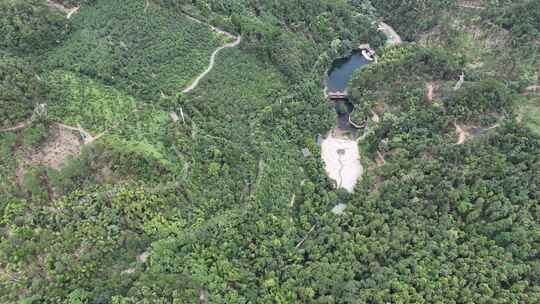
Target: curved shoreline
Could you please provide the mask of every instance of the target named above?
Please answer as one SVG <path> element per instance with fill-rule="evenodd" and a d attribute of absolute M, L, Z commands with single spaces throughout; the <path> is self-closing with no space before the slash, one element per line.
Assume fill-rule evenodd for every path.
<path fill-rule="evenodd" d="M 337 184 L 337 188 L 343 188 L 352 193 L 358 181 L 362 176 L 364 169 L 360 160 L 358 143 L 361 138 L 353 140 L 341 134 L 336 134 L 337 127 L 321 142 L 321 157 L 325 165 L 325 170 L 327 174 L 331 179 L 335 180 Z M 393 28 L 384 22 L 379 22 L 379 29 L 388 37 L 387 45 L 399 44 L 402 43 L 401 37 L 397 34 Z M 372 110 L 372 120 L 375 122 L 381 121 L 379 115 Z M 325 80 L 324 94 L 328 99 L 328 86 Z M 362 127 L 353 123 L 349 113 L 349 123 L 357 128 Z M 375 64 L 378 61 L 374 60 Z"/>

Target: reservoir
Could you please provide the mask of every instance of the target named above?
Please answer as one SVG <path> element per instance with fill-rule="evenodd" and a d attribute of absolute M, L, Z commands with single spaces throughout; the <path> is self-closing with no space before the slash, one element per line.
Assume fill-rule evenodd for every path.
<path fill-rule="evenodd" d="M 359 68 L 371 62 L 364 58 L 360 50 L 355 51 L 348 57 L 335 60 L 331 68 L 328 73 L 326 84 L 327 84 L 328 92 L 334 92 L 338 91 L 342 92 L 347 90 L 348 83 L 352 76 L 355 71 Z"/>
<path fill-rule="evenodd" d="M 321 156 L 325 164 L 325 170 L 330 178 L 334 180 L 337 188 L 342 188 L 349 192 L 353 192 L 357 181 L 364 171 L 360 159 L 358 144 L 356 140 L 358 130 L 351 125 L 349 120 L 350 114 L 354 109 L 353 104 L 349 102 L 347 95 L 342 98 L 330 98 L 334 103 L 335 109 L 337 116 L 336 126 L 321 143 Z M 355 71 L 370 62 L 362 55 L 361 51 L 354 51 L 349 57 L 336 60 L 329 71 L 326 79 L 327 93 L 347 91 L 349 81 Z M 346 206 L 342 204 L 339 204 L 331 211 L 337 214 L 341 214 Z"/>

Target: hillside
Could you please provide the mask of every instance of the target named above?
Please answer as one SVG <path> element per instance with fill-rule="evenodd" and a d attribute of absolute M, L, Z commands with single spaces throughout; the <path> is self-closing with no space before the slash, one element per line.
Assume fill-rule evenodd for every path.
<path fill-rule="evenodd" d="M 428 303 L 539 303 L 540 299 L 540 101 L 538 90 L 540 31 L 538 1 L 473 1 L 223 0 L 178 1 L 166 0 L 10 0 L 0 3 L 0 26 L 5 34 L 0 46 L 0 288 L 0 303 Z M 348 111 L 328 100 L 324 83 L 336 59 L 347 57 L 365 43 L 376 51 L 377 59 L 355 71 L 347 86 L 350 121 L 360 129 L 343 131 L 335 115 Z M 334 136 L 358 149 L 361 175 L 352 192 L 326 174 L 320 140 Z"/>

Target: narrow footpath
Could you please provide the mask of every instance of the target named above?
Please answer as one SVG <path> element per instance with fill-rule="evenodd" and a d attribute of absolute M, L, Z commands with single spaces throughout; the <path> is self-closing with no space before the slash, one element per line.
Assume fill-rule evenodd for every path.
<path fill-rule="evenodd" d="M 198 23 L 206 25 L 211 28 L 215 32 L 227 36 L 227 37 L 235 39 L 233 42 L 224 45 L 218 48 L 213 52 L 211 56 L 209 65 L 206 70 L 201 73 L 189 86 L 182 91 L 184 93 L 188 93 L 198 87 L 200 81 L 206 77 L 212 70 L 214 67 L 217 55 L 223 50 L 228 48 L 232 48 L 237 46 L 241 43 L 242 37 L 240 36 L 235 36 L 232 34 L 208 24 L 201 21 L 188 15 L 186 15 L 188 19 Z"/>
<path fill-rule="evenodd" d="M 226 44 L 216 49 L 212 54 L 210 58 L 210 63 L 206 70 L 199 75 L 192 83 L 191 85 L 190 85 L 181 92 L 186 93 L 188 93 L 198 87 L 200 81 L 206 77 L 212 70 L 213 69 L 215 64 L 216 58 L 220 51 L 227 48 L 232 48 L 238 46 L 241 42 L 241 36 L 238 36 L 234 42 Z"/>

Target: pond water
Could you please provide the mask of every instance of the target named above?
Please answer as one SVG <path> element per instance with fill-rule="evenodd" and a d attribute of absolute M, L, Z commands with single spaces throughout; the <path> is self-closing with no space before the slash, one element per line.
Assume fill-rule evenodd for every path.
<path fill-rule="evenodd" d="M 361 51 L 354 51 L 350 57 L 339 59 L 334 61 L 332 67 L 328 73 L 326 84 L 329 92 L 344 91 L 347 89 L 348 83 L 352 76 L 355 71 L 359 68 L 369 63 L 371 63 L 361 55 Z"/>
<path fill-rule="evenodd" d="M 321 156 L 325 164 L 325 169 L 329 177 L 336 181 L 337 188 L 344 188 L 349 192 L 353 192 L 358 179 L 362 174 L 363 168 L 360 162 L 359 148 L 356 140 L 350 138 L 351 134 L 355 139 L 357 131 L 349 122 L 350 113 L 354 110 L 354 106 L 346 99 L 333 100 L 337 116 L 336 128 L 321 142 Z M 360 51 L 354 51 L 352 55 L 346 58 L 335 60 L 327 76 L 326 84 L 328 92 L 341 92 L 346 91 L 349 81 L 356 70 L 369 63 L 362 55 Z M 331 211 L 337 214 L 341 214 L 347 206 L 343 203 L 338 205 Z"/>

